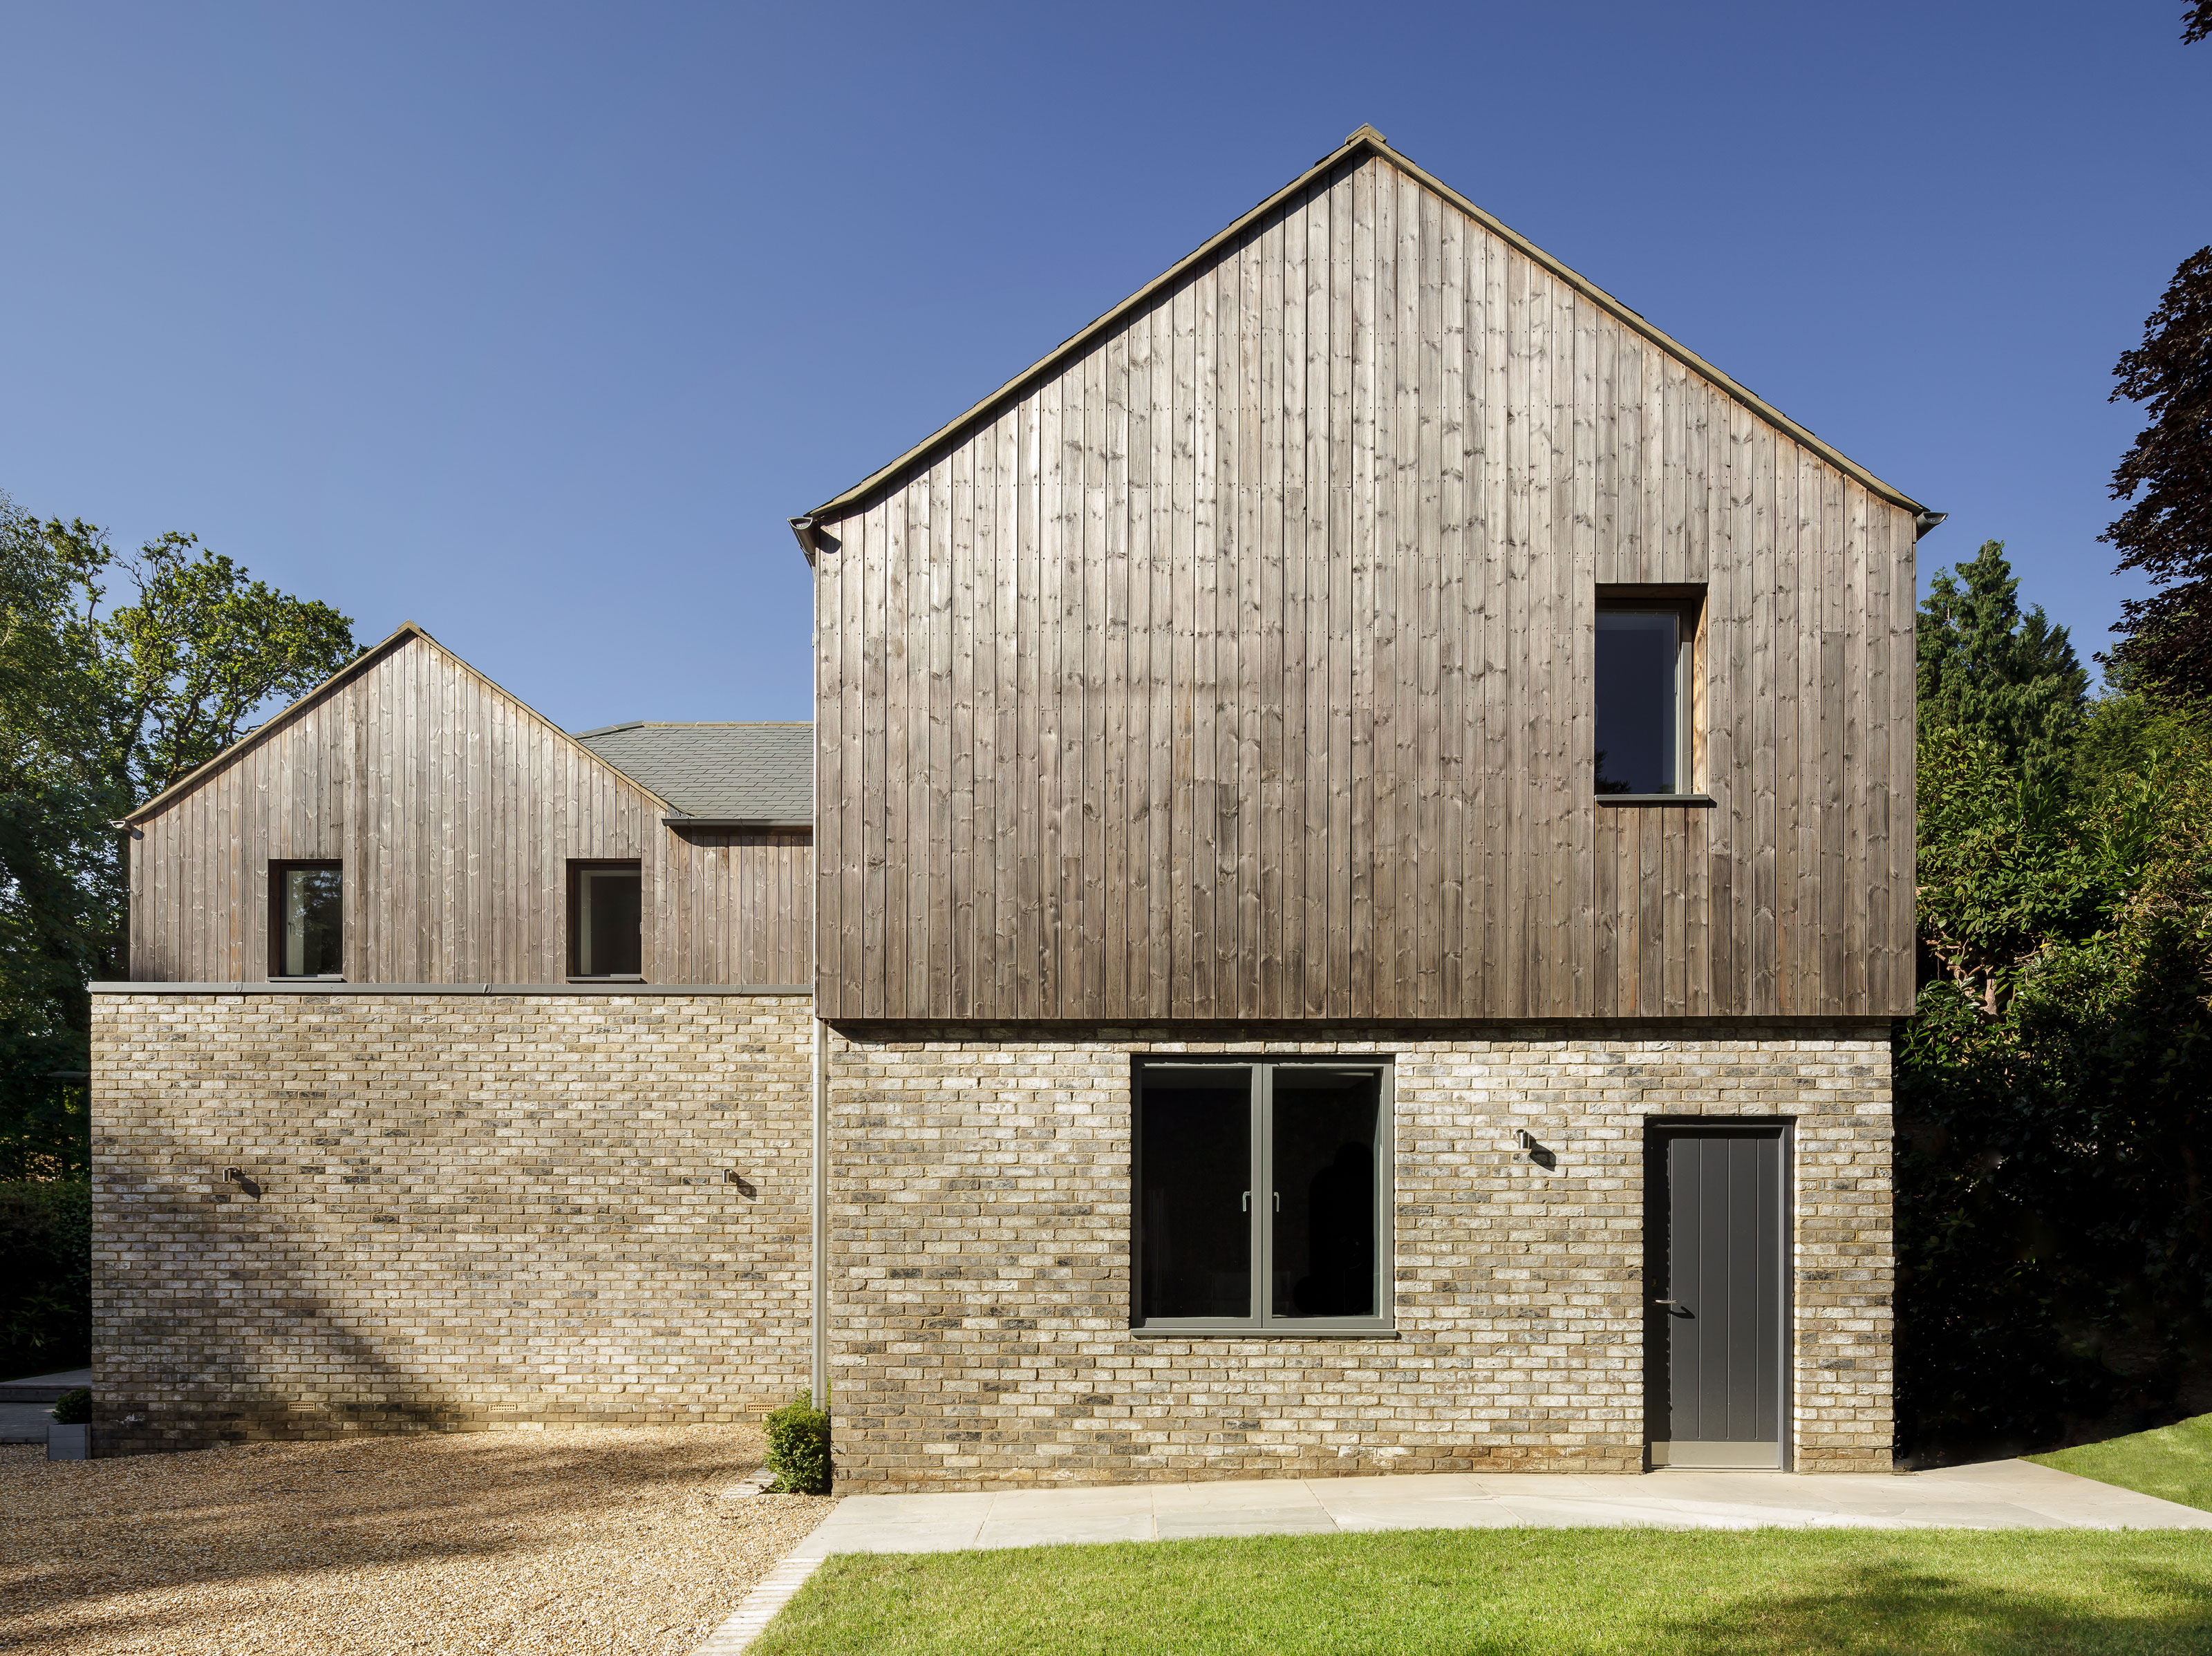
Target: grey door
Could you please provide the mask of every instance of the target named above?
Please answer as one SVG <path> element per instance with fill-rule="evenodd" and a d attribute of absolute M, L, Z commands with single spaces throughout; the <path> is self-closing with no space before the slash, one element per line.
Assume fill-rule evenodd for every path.
<path fill-rule="evenodd" d="M 1775 1468 L 1783 1465 L 1788 1410 L 1787 1365 L 1789 1213 L 1786 1125 L 1732 1126 L 1705 1125 L 1656 1128 L 1650 1143 L 1647 1172 L 1647 1428 L 1652 1465 Z"/>

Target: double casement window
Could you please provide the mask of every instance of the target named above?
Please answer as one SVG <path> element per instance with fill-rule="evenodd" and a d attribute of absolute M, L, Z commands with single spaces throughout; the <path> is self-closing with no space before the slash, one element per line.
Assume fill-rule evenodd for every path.
<path fill-rule="evenodd" d="M 270 974 L 272 978 L 337 978 L 343 975 L 343 866 L 337 862 L 281 862 L 270 864 Z"/>
<path fill-rule="evenodd" d="M 1694 793 L 1693 670 L 1698 608 L 1689 600 L 1601 599 L 1596 614 L 1595 710 L 1595 789 L 1599 796 L 1660 797 Z"/>
<path fill-rule="evenodd" d="M 568 922 L 571 978 L 640 980 L 641 973 L 641 866 L 637 861 L 620 862 L 576 862 L 570 864 Z"/>
<path fill-rule="evenodd" d="M 1391 1326 L 1391 1071 L 1388 1063 L 1145 1062 L 1135 1074 L 1134 1321 L 1155 1331 L 1322 1331 Z"/>

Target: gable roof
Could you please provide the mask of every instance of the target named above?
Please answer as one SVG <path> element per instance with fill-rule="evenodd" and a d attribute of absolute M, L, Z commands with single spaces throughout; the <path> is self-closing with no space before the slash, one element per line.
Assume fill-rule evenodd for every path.
<path fill-rule="evenodd" d="M 635 721 L 579 733 L 577 741 L 672 804 L 671 823 L 728 823 L 783 827 L 811 827 L 813 800 L 813 731 L 805 721 L 763 723 Z"/>
<path fill-rule="evenodd" d="M 810 563 L 814 558 L 814 526 L 818 520 L 840 517 L 866 502 L 875 491 L 908 472 L 1060 368 L 1271 212 L 1337 167 L 1369 155 L 1377 155 L 1440 196 L 1512 247 L 1587 297 L 1623 325 L 1721 389 L 1872 492 L 1915 514 L 1923 533 L 1942 518 L 1859 465 L 1611 295 L 1529 241 L 1393 149 L 1374 126 L 1363 124 L 1335 150 L 1247 212 L 1159 276 L 908 452 L 802 517 L 789 521 Z"/>
<path fill-rule="evenodd" d="M 501 695 L 558 737 L 600 762 L 619 771 L 620 767 L 581 743 L 512 693 L 482 674 L 410 619 L 380 642 L 365 649 L 343 668 L 199 767 L 118 820 L 121 824 L 134 824 L 155 814 L 246 752 L 250 751 L 351 680 L 411 642 L 420 642 L 438 652 L 458 668 Z M 648 784 L 625 774 L 625 778 L 665 811 L 670 803 Z"/>

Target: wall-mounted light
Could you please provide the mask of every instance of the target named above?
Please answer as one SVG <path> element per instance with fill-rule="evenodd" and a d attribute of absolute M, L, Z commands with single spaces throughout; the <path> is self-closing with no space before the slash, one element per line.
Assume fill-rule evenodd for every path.
<path fill-rule="evenodd" d="M 1515 1139 L 1516 1148 L 1526 1153 L 1529 1161 L 1549 1170 L 1557 1167 L 1557 1156 L 1553 1151 L 1539 1142 L 1528 1130 L 1516 1130 Z"/>
<path fill-rule="evenodd" d="M 736 1169 L 725 1169 L 722 1181 L 726 1185 L 734 1186 L 744 1196 L 750 1197 L 757 1194 L 756 1187 Z"/>

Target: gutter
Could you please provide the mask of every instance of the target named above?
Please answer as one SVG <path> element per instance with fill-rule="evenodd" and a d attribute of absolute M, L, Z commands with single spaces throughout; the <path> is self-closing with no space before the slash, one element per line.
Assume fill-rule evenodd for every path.
<path fill-rule="evenodd" d="M 713 817 L 671 813 L 663 816 L 659 821 L 666 827 L 722 829 L 811 831 L 811 821 L 751 817 Z"/>
<path fill-rule="evenodd" d="M 809 565 L 815 564 L 819 546 L 818 531 L 815 519 L 810 516 L 789 518 L 788 523 Z"/>

